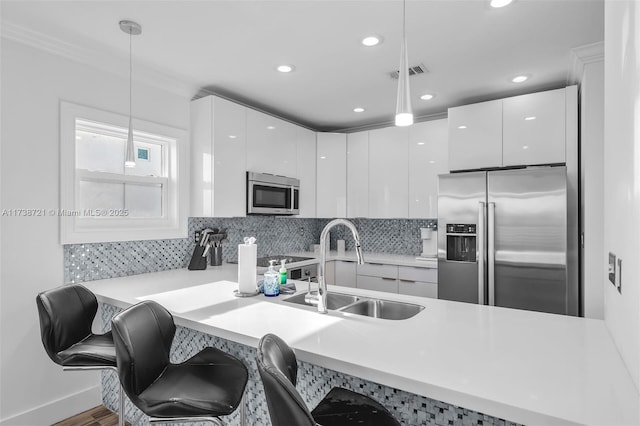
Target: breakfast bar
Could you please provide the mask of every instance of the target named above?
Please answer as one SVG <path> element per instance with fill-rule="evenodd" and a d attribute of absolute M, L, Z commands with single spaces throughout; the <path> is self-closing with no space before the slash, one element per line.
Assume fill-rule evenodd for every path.
<path fill-rule="evenodd" d="M 286 302 L 287 295 L 271 298 L 261 295 L 245 298 L 235 297 L 237 265 L 225 264 L 204 271 L 190 271 L 182 269 L 88 282 L 86 286 L 96 294 L 100 303 L 104 328 L 109 329 L 110 319 L 120 311 L 143 300 L 154 300 L 170 310 L 178 327 L 172 350 L 172 362 L 179 362 L 207 345 L 215 346 L 237 357 L 247 364 L 250 374 L 246 397 L 247 414 L 251 425 L 270 425 L 266 403 L 255 363 L 255 349 L 260 338 L 269 332 L 278 335 L 294 348 L 300 364 L 298 389 L 311 408 L 334 386 L 346 387 L 368 395 L 387 407 L 403 425 L 444 424 L 572 424 L 636 424 L 640 422 L 638 392 L 613 343 L 603 321 L 371 291 L 353 288 L 329 286 L 331 292 L 417 304 L 425 307 L 414 316 L 404 320 L 390 320 L 333 310 L 320 315 L 314 307 Z M 109 408 L 116 405 L 116 376 L 103 372 L 103 401 Z M 295 282 L 299 293 L 307 290 L 307 282 Z M 233 424 L 240 424 L 236 413 L 228 419 Z M 134 417 L 133 406 L 128 406 L 127 419 Z"/>

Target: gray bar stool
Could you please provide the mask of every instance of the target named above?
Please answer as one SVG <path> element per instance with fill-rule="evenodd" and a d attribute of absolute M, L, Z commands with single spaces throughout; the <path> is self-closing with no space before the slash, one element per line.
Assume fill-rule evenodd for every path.
<path fill-rule="evenodd" d="M 292 425 L 301 426 L 344 426 L 351 425 L 374 426 L 400 426 L 400 424 L 385 407 L 368 397 L 346 389 L 337 387 L 332 389 L 314 409 L 310 411 L 296 388 L 298 366 L 294 351 L 280 338 L 272 334 L 267 334 L 260 339 L 257 355 L 258 370 L 264 387 L 267 404 L 271 420 L 273 426 L 288 426 Z"/>
<path fill-rule="evenodd" d="M 39 316 L 42 343 L 49 357 L 57 364 L 62 366 L 64 371 L 76 371 L 109 369 L 117 372 L 115 349 L 111 332 L 103 334 L 94 334 L 91 329 L 98 307 L 98 303 L 94 294 L 83 286 L 76 284 L 59 287 L 37 294 L 36 300 Z M 120 386 L 119 401 L 118 426 L 124 426 L 124 402 L 122 388 Z"/>
<path fill-rule="evenodd" d="M 244 364 L 237 359 L 213 347 L 206 347 L 186 361 L 176 364 L 170 363 L 170 351 L 176 328 L 172 314 L 155 301 L 144 301 L 125 310 L 112 319 L 112 329 L 116 352 L 119 377 L 123 388 L 130 399 L 149 419 L 150 423 L 165 423 L 209 421 L 219 425 L 225 425 L 219 416 L 231 415 L 241 403 L 241 423 L 245 424 L 243 396 L 248 377 L 248 371 Z"/>

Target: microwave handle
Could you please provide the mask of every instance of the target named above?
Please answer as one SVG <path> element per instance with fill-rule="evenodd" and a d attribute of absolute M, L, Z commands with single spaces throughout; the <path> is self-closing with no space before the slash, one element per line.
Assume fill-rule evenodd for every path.
<path fill-rule="evenodd" d="M 293 211 L 294 209 L 294 204 L 295 190 L 293 185 L 291 186 L 290 187 L 290 206 L 289 211 Z"/>

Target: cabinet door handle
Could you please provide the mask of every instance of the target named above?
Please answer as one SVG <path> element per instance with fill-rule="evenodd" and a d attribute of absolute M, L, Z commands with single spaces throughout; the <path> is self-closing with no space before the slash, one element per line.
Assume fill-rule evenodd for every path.
<path fill-rule="evenodd" d="M 384 280 L 391 281 L 396 281 L 396 278 L 384 277 L 380 277 Z"/>
<path fill-rule="evenodd" d="M 414 283 L 414 284 L 418 282 L 419 281 L 412 280 L 400 279 L 400 281 L 408 283 Z"/>

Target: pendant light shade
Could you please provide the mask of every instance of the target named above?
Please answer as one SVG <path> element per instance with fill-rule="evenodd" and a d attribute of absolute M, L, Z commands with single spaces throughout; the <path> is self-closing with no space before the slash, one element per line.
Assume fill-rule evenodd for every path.
<path fill-rule="evenodd" d="M 409 81 L 408 61 L 406 37 L 406 32 L 405 28 L 406 20 L 405 15 L 406 1 L 403 1 L 403 32 L 401 50 L 397 98 L 395 122 L 395 126 L 408 126 L 413 124 L 413 114 L 411 104 Z"/>
<path fill-rule="evenodd" d="M 121 20 L 119 24 L 122 31 L 129 34 L 129 81 L 129 119 L 128 132 L 125 150 L 125 167 L 135 167 L 135 153 L 133 137 L 132 114 L 132 36 L 142 34 L 141 26 L 136 22 L 125 20 Z"/>
<path fill-rule="evenodd" d="M 135 154 L 133 136 L 132 119 L 130 115 L 129 119 L 128 134 L 126 144 L 125 167 L 135 167 Z"/>

